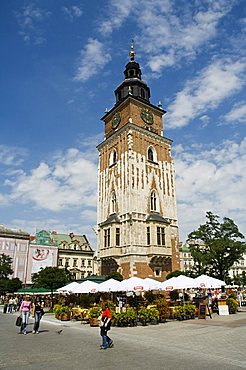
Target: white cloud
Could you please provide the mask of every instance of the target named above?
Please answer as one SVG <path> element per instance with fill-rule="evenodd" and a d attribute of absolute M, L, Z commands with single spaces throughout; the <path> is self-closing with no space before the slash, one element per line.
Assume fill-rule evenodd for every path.
<path fill-rule="evenodd" d="M 166 125 L 170 128 L 174 128 L 186 126 L 190 121 L 200 116 L 203 116 L 208 110 L 215 109 L 222 101 L 241 89 L 244 83 L 244 79 L 242 78 L 246 65 L 244 61 L 234 61 L 227 59 L 225 60 L 217 60 L 201 71 L 197 75 L 194 79 L 187 82 L 183 90 L 178 92 L 173 102 L 167 107 L 168 114 L 166 118 Z"/>
<path fill-rule="evenodd" d="M 23 38 L 25 42 L 29 43 L 31 42 L 37 45 L 45 42 L 46 40 L 44 36 L 44 30 L 39 27 L 39 24 L 52 14 L 50 12 L 41 8 L 33 6 L 35 4 L 30 4 L 25 6 L 19 11 L 15 13 L 20 29 L 19 33 Z"/>
<path fill-rule="evenodd" d="M 34 204 L 39 208 L 54 211 L 60 211 L 65 209 L 69 209 L 96 205 L 97 181 L 97 164 L 86 158 L 86 153 L 80 151 L 76 149 L 70 149 L 65 152 L 55 156 L 50 164 L 43 162 L 29 173 L 23 172 L 17 176 L 14 180 L 6 180 L 4 183 L 12 188 L 12 192 L 9 196 L 12 201 Z"/>
<path fill-rule="evenodd" d="M 73 20 L 78 18 L 82 16 L 83 12 L 80 7 L 76 6 L 72 6 L 68 7 L 63 6 L 62 9 L 62 10 L 66 16 L 70 21 L 74 21 Z"/>
<path fill-rule="evenodd" d="M 240 123 L 246 123 L 246 103 L 244 102 L 238 102 L 240 103 L 236 103 L 232 108 L 229 113 L 228 112 L 224 118 L 224 120 L 227 122 Z"/>
<path fill-rule="evenodd" d="M 150 58 L 147 64 L 154 74 L 158 76 L 163 68 L 172 66 L 177 64 L 181 59 L 194 57 L 198 53 L 201 46 L 207 43 L 216 36 L 219 22 L 230 10 L 235 2 L 228 1 L 204 2 L 192 7 L 189 3 L 166 0 L 144 0 L 140 1 L 126 0 L 122 2 L 111 0 L 107 9 L 107 19 L 102 22 L 99 31 L 105 34 L 112 33 L 114 29 L 119 29 L 125 21 L 134 22 L 139 46 L 138 50 L 142 49 Z"/>
<path fill-rule="evenodd" d="M 84 48 L 81 52 L 80 62 L 75 76 L 75 80 L 84 82 L 96 74 L 111 60 L 110 54 L 104 49 L 104 45 L 99 40 L 90 38 Z"/>
<path fill-rule="evenodd" d="M 231 217 L 238 225 L 243 233 L 246 234 L 246 200 L 244 193 L 246 186 L 246 137 L 239 143 L 227 140 L 219 146 L 212 145 L 203 149 L 200 147 L 189 149 L 179 145 L 175 150 L 176 154 L 175 162 L 176 176 L 176 182 L 178 206 L 178 213 L 181 239 L 185 240 L 188 233 L 205 221 L 205 212 L 210 211 L 223 217 Z"/>
<path fill-rule="evenodd" d="M 116 29 L 120 28 L 123 23 L 129 16 L 131 12 L 137 4 L 137 0 L 124 0 L 123 2 L 112 0 L 111 0 L 107 8 L 107 19 L 102 21 L 99 28 L 99 32 L 103 33 L 104 34 L 108 34 L 112 33 L 113 30 Z"/>
<path fill-rule="evenodd" d="M 0 145 L 0 164 L 3 164 L 7 166 L 17 166 L 21 164 L 25 159 L 27 155 L 28 151 L 26 149 L 17 147 L 11 147 L 4 145 Z"/>

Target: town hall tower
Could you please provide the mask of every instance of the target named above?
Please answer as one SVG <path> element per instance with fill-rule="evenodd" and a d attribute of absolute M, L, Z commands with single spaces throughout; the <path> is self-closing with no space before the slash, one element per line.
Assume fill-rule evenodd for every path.
<path fill-rule="evenodd" d="M 126 278 L 133 276 L 154 278 L 160 280 L 164 280 L 165 276 L 172 271 L 179 270 L 179 248 L 174 166 L 171 154 L 171 147 L 172 141 L 164 136 L 162 118 L 165 113 L 160 103 L 156 106 L 150 102 L 150 89 L 141 77 L 142 73 L 139 65 L 135 60 L 134 42 L 129 53 L 130 59 L 125 68 L 123 81 L 115 90 L 116 104 L 102 118 L 105 124 L 104 141 L 98 145 L 99 157 L 98 180 L 98 247 L 101 270 L 101 274 L 106 275 L 116 270 Z"/>

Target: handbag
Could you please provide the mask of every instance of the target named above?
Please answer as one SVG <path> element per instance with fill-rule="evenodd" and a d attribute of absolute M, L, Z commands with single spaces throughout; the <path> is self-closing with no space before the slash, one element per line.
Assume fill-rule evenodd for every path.
<path fill-rule="evenodd" d="M 20 316 L 18 316 L 16 320 L 16 326 L 20 327 L 22 324 L 22 317 Z"/>

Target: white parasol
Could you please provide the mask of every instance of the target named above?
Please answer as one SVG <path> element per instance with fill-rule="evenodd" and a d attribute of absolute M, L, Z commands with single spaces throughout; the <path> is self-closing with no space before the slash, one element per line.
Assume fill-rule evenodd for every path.
<path fill-rule="evenodd" d="M 101 292 L 116 292 L 121 291 L 121 286 L 120 282 L 114 279 L 110 279 L 108 280 L 103 282 L 99 284 L 98 285 L 98 291 Z"/>
<path fill-rule="evenodd" d="M 227 284 L 223 281 L 206 275 L 202 275 L 194 279 L 198 284 L 198 287 L 203 288 L 221 288 L 221 286 L 225 286 Z"/>
<path fill-rule="evenodd" d="M 98 285 L 97 283 L 87 280 L 78 285 L 79 286 L 74 289 L 73 288 L 73 293 L 94 293 L 98 292 L 99 283 Z"/>

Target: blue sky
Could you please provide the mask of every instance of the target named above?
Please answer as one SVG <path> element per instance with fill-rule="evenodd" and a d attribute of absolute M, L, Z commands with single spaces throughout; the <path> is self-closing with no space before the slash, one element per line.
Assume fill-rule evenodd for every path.
<path fill-rule="evenodd" d="M 237 0 L 196 1 L 168 0 L 81 1 L 49 0 L 26 1 L 22 0 L 2 0 L 0 17 L 1 63 L 0 84 L 1 88 L 0 175 L 0 223 L 8 227 L 22 228 L 32 233 L 43 228 L 60 232 L 73 232 L 87 235 L 95 250 L 96 238 L 93 228 L 96 224 L 97 174 L 98 151 L 95 146 L 103 140 L 103 124 L 100 120 L 106 108 L 110 109 L 115 103 L 114 90 L 123 79 L 123 71 L 127 62 L 131 39 L 135 40 L 136 59 L 141 65 L 143 77 L 151 88 L 151 104 L 157 104 L 159 99 L 167 113 L 163 120 L 165 136 L 173 140 L 172 154 L 175 162 L 178 211 L 181 241 L 185 241 L 187 234 L 205 221 L 205 213 L 210 210 L 222 217 L 231 217 L 246 236 L 246 131 L 245 77 L 246 65 L 245 47 L 246 33 L 245 1 Z"/>

